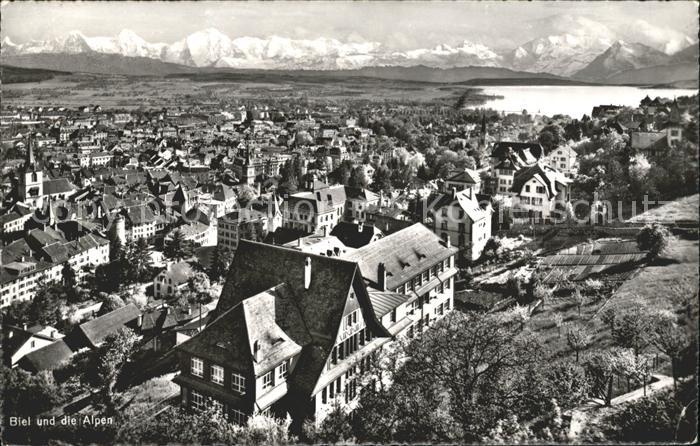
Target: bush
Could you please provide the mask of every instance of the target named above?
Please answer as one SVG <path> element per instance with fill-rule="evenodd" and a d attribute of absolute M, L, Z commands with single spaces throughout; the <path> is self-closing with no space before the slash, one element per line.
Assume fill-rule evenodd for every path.
<path fill-rule="evenodd" d="M 619 412 L 611 417 L 611 426 L 617 426 L 613 435 L 617 441 L 654 443 L 671 442 L 675 440 L 675 428 L 681 412 L 681 406 L 674 398 L 671 391 L 658 393 L 629 404 Z"/>
<path fill-rule="evenodd" d="M 637 236 L 637 244 L 640 250 L 648 251 L 648 257 L 652 260 L 663 254 L 667 247 L 671 236 L 668 230 L 663 226 L 655 223 L 652 225 L 647 225 L 641 229 Z"/>

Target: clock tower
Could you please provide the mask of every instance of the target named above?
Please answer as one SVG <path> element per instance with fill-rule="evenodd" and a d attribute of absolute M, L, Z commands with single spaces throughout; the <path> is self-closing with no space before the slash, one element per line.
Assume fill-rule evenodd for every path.
<path fill-rule="evenodd" d="M 19 173 L 18 192 L 18 199 L 33 208 L 42 208 L 44 195 L 43 192 L 43 173 L 36 160 L 34 154 L 34 149 L 31 137 L 31 134 L 28 138 L 28 144 L 25 162 Z"/>

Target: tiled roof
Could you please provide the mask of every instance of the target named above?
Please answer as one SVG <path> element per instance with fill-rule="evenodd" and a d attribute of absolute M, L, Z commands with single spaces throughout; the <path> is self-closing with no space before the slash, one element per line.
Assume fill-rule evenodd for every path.
<path fill-rule="evenodd" d="M 479 184 L 481 180 L 479 174 L 475 171 L 471 169 L 464 169 L 464 170 L 454 173 L 445 180 L 447 181 L 458 182 L 475 184 Z"/>
<path fill-rule="evenodd" d="M 542 147 L 539 143 L 511 142 L 512 141 L 501 141 L 494 144 L 492 151 L 491 156 L 502 160 L 506 159 L 511 152 L 516 155 L 524 161 L 530 160 L 531 164 L 544 155 L 544 151 Z"/>
<path fill-rule="evenodd" d="M 530 167 L 517 172 L 514 176 L 513 183 L 511 189 L 513 192 L 520 193 L 525 183 L 534 177 L 538 178 L 545 186 L 549 199 L 556 197 L 558 190 L 558 185 L 566 185 L 571 182 L 564 175 L 548 166 L 538 163 Z"/>
<path fill-rule="evenodd" d="M 228 348 L 232 353 L 207 349 L 208 354 L 216 354 L 230 362 L 234 356 L 243 357 L 251 351 L 251 340 L 257 338 L 273 340 L 269 348 L 274 348 L 274 338 L 285 338 L 277 333 L 277 326 L 296 345 L 302 347 L 300 358 L 290 378 L 291 385 L 308 397 L 318 381 L 336 338 L 344 312 L 362 307 L 368 324 L 377 336 L 389 336 L 373 316 L 370 302 L 356 264 L 334 257 L 318 256 L 291 249 L 242 240 L 236 252 L 214 316 L 222 315 L 222 323 L 217 319 L 200 334 L 187 343 L 193 351 L 205 349 L 200 345 L 211 345 L 206 339 L 219 337 L 219 332 L 227 331 Z M 311 280 L 307 290 L 304 285 L 304 270 L 307 257 L 311 263 Z M 273 360 L 254 366 L 259 371 L 271 366 L 272 362 L 281 359 L 277 353 L 272 353 Z M 348 297 L 353 289 L 357 292 L 355 298 Z M 233 326 L 229 328 L 220 328 L 218 324 Z M 248 296 L 255 296 L 254 300 L 246 302 Z M 285 345 L 285 349 L 296 350 Z"/>
<path fill-rule="evenodd" d="M 464 190 L 456 193 L 454 196 L 450 193 L 438 193 L 432 194 L 424 201 L 418 203 L 420 213 L 424 213 L 424 207 L 430 207 L 426 210 L 432 213 L 438 212 L 445 207 L 452 209 L 453 206 L 461 209 L 472 222 L 476 222 L 488 217 L 489 213 L 482 208 L 479 201 L 476 196 L 472 195 L 469 190 Z M 457 218 L 456 215 L 457 211 L 453 210 L 447 212 L 454 212 L 453 218 Z"/>
<path fill-rule="evenodd" d="M 447 247 L 441 239 L 429 229 L 419 222 L 409 227 L 394 233 L 349 254 L 345 258 L 350 261 L 357 262 L 364 278 L 374 285 L 378 287 L 378 265 L 383 262 L 387 273 L 386 289 L 391 290 L 397 287 L 433 265 L 457 253 L 457 248 L 451 246 Z"/>
<path fill-rule="evenodd" d="M 409 296 L 403 294 L 390 292 L 386 292 L 370 290 L 369 294 L 373 309 L 378 318 L 380 318 L 387 314 L 395 308 L 411 299 Z"/>
<path fill-rule="evenodd" d="M 98 317 L 94 319 L 79 325 L 78 329 L 83 333 L 91 347 L 97 347 L 110 335 L 116 332 L 130 322 L 135 320 L 141 313 L 139 309 L 131 302 L 130 304 Z"/>
<path fill-rule="evenodd" d="M 339 222 L 333 229 L 330 235 L 336 237 L 346 246 L 353 248 L 360 248 L 370 243 L 371 240 L 377 235 L 382 236 L 382 232 L 371 224 L 360 224 L 345 222 Z"/>
<path fill-rule="evenodd" d="M 23 369 L 35 372 L 54 369 L 70 358 L 74 352 L 62 338 L 42 348 L 32 352 L 21 358 L 18 364 Z"/>
<path fill-rule="evenodd" d="M 57 178 L 59 179 L 44 181 L 43 184 L 43 193 L 48 195 L 49 194 L 55 194 L 66 193 L 77 189 L 77 187 L 70 183 L 70 181 L 66 178 Z"/>

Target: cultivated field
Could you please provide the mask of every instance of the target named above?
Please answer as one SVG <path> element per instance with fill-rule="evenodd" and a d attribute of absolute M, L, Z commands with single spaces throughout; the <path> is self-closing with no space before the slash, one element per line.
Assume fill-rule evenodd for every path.
<path fill-rule="evenodd" d="M 664 258 L 636 270 L 621 283 L 608 283 L 614 290 L 610 296 L 599 300 L 584 302 L 579 312 L 576 303 L 569 297 L 555 297 L 530 319 L 528 326 L 551 352 L 552 357 L 572 357 L 573 355 L 566 341 L 567 324 L 582 325 L 592 337 L 590 345 L 594 348 L 605 348 L 612 344 L 610 329 L 600 318 L 601 312 L 609 306 L 619 311 L 637 306 L 647 308 L 650 312 L 661 310 L 678 311 L 672 292 L 684 283 L 697 291 L 699 262 L 698 261 L 699 247 L 698 240 L 673 239 Z M 563 326 L 559 329 L 555 323 L 555 317 L 559 313 L 563 320 Z"/>
<path fill-rule="evenodd" d="M 663 205 L 631 218 L 627 221 L 635 223 L 662 223 L 669 224 L 681 222 L 696 222 L 700 221 L 699 211 L 700 203 L 700 195 L 696 194 L 691 196 L 685 197 Z"/>

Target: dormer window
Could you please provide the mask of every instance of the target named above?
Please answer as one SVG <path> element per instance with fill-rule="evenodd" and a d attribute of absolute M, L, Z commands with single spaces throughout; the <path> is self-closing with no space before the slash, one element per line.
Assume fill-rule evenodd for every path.
<path fill-rule="evenodd" d="M 262 382 L 262 390 L 270 388 L 274 386 L 274 369 L 263 375 Z"/>
<path fill-rule="evenodd" d="M 289 373 L 289 360 L 286 360 L 280 364 L 278 371 L 278 376 L 280 380 L 282 380 L 286 379 Z"/>

